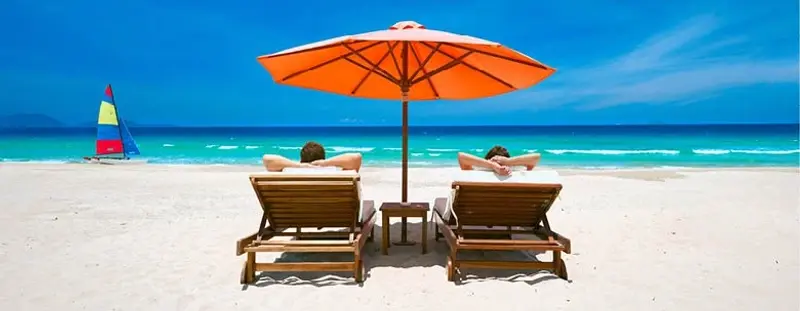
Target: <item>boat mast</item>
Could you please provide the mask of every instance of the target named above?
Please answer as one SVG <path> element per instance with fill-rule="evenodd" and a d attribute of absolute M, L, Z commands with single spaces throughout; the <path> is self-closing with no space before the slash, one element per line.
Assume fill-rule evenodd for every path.
<path fill-rule="evenodd" d="M 117 122 L 118 132 L 120 137 L 121 147 L 122 156 L 123 158 L 127 158 L 125 151 L 122 129 L 122 123 L 120 120 L 120 111 L 118 107 L 117 103 L 115 99 L 113 90 L 110 83 L 109 85 L 108 83 L 108 88 L 111 92 L 111 98 L 114 105 L 116 118 L 117 118 Z"/>

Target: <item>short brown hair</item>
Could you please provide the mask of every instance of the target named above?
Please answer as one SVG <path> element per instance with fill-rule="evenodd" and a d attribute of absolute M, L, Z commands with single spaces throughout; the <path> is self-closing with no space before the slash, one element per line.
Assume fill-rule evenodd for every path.
<path fill-rule="evenodd" d="M 324 147 L 320 144 L 313 141 L 308 141 L 302 148 L 300 154 L 300 163 L 309 163 L 314 161 L 321 160 L 325 159 L 325 151 Z"/>
<path fill-rule="evenodd" d="M 485 155 L 485 159 L 488 160 L 496 156 L 510 157 L 510 155 L 508 151 L 505 147 L 498 145 L 496 145 L 490 149 Z"/>

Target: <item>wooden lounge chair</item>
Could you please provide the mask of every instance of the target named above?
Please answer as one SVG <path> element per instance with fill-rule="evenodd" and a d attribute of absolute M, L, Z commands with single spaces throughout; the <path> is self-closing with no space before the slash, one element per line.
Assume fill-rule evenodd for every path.
<path fill-rule="evenodd" d="M 240 280 L 242 284 L 255 282 L 255 271 L 353 271 L 356 282 L 362 282 L 364 273 L 361 250 L 368 239 L 372 240 L 374 233 L 375 214 L 374 201 L 360 201 L 360 176 L 354 172 L 350 174 L 341 174 L 331 175 L 323 173 L 312 175 L 308 174 L 268 173 L 249 176 L 250 180 L 263 210 L 258 232 L 237 241 L 236 255 L 247 254 Z M 353 253 L 355 259 L 351 262 L 258 263 L 255 261 L 257 252 L 342 252 Z M 318 230 L 322 228 L 333 228 L 346 229 L 335 232 Z"/>
<path fill-rule="evenodd" d="M 568 279 L 567 270 L 561 256 L 562 252 L 571 253 L 571 241 L 551 230 L 546 214 L 558 196 L 562 188 L 561 184 L 542 184 L 511 182 L 477 182 L 455 181 L 452 185 L 453 192 L 451 209 L 448 216 L 447 211 L 448 198 L 437 198 L 434 204 L 435 237 L 437 241 L 443 236 L 450 249 L 447 262 L 447 276 L 449 281 L 455 281 L 461 268 L 488 268 L 550 270 L 563 279 Z M 458 250 L 531 251 L 553 251 L 553 262 L 526 261 L 480 261 L 458 259 Z M 528 234 L 539 238 L 535 240 L 511 240 L 511 235 Z"/>

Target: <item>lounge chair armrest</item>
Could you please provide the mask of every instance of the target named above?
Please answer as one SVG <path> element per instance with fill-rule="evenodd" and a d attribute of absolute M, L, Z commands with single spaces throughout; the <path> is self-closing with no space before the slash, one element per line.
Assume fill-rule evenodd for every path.
<path fill-rule="evenodd" d="M 436 212 L 441 216 L 444 216 L 446 212 L 447 206 L 448 198 L 440 197 L 442 198 L 436 198 L 434 202 L 433 209 Z"/>
<path fill-rule="evenodd" d="M 455 224 L 459 227 L 460 231 L 460 226 L 458 223 L 458 218 L 452 210 L 448 219 L 445 219 L 445 215 L 447 211 L 447 209 L 449 198 L 436 198 L 434 202 L 433 210 L 441 217 L 443 221 L 445 221 L 444 225 Z"/>
<path fill-rule="evenodd" d="M 376 214 L 375 203 L 373 200 L 363 200 L 362 203 L 362 207 L 361 222 L 365 222 L 372 218 Z"/>

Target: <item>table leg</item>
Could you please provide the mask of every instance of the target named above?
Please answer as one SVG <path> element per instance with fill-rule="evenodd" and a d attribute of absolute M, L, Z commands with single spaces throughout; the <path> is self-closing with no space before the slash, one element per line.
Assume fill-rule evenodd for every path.
<path fill-rule="evenodd" d="M 383 255 L 388 255 L 389 239 L 390 239 L 389 232 L 389 219 L 388 215 L 384 214 L 382 216 L 382 237 L 381 250 Z"/>
<path fill-rule="evenodd" d="M 415 241 L 408 241 L 407 236 L 407 217 L 401 217 L 401 240 L 398 242 L 394 242 L 395 245 L 404 246 L 415 245 Z"/>
<path fill-rule="evenodd" d="M 422 254 L 426 254 L 427 250 L 427 230 L 428 224 L 427 219 L 424 215 L 422 218 L 422 245 Z"/>
<path fill-rule="evenodd" d="M 406 243 L 407 241 L 407 219 L 406 217 L 402 217 L 401 220 L 401 243 Z"/>

